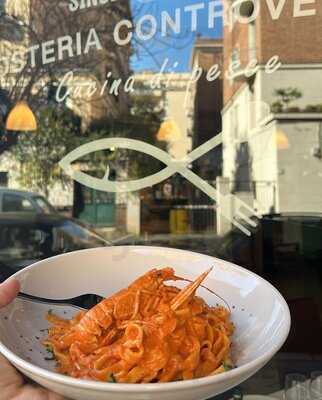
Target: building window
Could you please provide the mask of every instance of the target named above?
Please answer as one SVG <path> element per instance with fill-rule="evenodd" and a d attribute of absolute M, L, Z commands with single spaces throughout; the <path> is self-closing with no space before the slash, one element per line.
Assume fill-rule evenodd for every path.
<path fill-rule="evenodd" d="M 0 172 L 0 187 L 7 187 L 8 185 L 8 172 Z"/>
<path fill-rule="evenodd" d="M 29 200 L 21 196 L 12 194 L 6 194 L 3 196 L 2 205 L 2 211 L 5 212 L 23 212 L 34 211 L 34 207 L 33 206 Z"/>
<path fill-rule="evenodd" d="M 237 105 L 235 105 L 232 111 L 232 126 L 233 138 L 234 140 L 238 140 L 239 138 L 239 125 L 238 121 L 239 111 L 239 106 Z"/>
<path fill-rule="evenodd" d="M 236 49 L 233 49 L 231 56 L 231 61 L 233 69 L 235 70 L 239 68 L 239 66 L 237 66 L 240 61 L 240 53 L 239 49 L 235 48 Z"/>

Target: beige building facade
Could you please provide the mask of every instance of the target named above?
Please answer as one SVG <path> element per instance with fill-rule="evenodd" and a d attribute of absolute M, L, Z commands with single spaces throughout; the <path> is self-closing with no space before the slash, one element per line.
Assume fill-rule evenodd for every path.
<path fill-rule="evenodd" d="M 161 99 L 157 108 L 165 111 L 165 119 L 173 122 L 172 133 L 166 139 L 169 154 L 175 159 L 182 159 L 191 151 L 192 147 L 191 133 L 192 125 L 192 119 L 189 110 L 187 99 L 187 91 L 191 79 L 190 74 L 186 73 L 158 74 L 151 72 L 143 72 L 138 74 L 134 75 L 135 83 L 137 88 L 135 93 L 148 93 Z"/>

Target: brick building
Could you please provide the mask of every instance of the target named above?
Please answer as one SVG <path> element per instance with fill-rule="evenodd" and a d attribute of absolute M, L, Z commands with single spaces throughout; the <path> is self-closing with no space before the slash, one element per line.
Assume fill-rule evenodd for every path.
<path fill-rule="evenodd" d="M 224 89 L 223 126 L 223 177 L 218 180 L 218 191 L 234 193 L 255 209 L 261 213 L 280 212 L 322 212 L 322 192 L 319 175 L 322 171 L 321 154 L 322 92 L 322 60 L 318 50 L 322 45 L 322 38 L 319 31 L 322 21 L 322 2 L 316 2 L 314 12 L 300 18 L 294 15 L 295 2 L 288 1 L 273 15 L 266 2 L 258 2 L 259 7 L 255 10 L 253 1 L 245 0 L 240 3 L 240 14 L 246 18 L 258 12 L 256 19 L 249 23 L 242 23 L 237 17 L 231 19 L 232 23 L 225 26 L 223 38 L 224 48 L 224 68 L 225 72 Z M 223 233 L 231 226 L 219 217 L 218 232 Z M 287 91 L 296 92 L 297 96 L 285 97 Z M 230 212 L 234 215 L 234 204 L 229 204 Z M 314 187 L 314 195 L 308 197 L 306 193 L 311 192 Z M 307 11 L 313 5 L 307 5 L 302 8 Z M 227 9 L 233 2 L 226 0 Z M 284 97 L 275 92 L 279 90 Z"/>

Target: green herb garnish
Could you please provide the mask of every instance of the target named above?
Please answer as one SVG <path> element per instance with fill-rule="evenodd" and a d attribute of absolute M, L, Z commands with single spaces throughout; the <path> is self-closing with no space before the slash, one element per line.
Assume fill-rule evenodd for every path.
<path fill-rule="evenodd" d="M 234 367 L 230 364 L 225 362 L 224 361 L 222 365 L 225 371 L 229 371 L 233 369 Z"/>
<path fill-rule="evenodd" d="M 117 383 L 117 381 L 113 373 L 111 373 L 108 378 L 108 382 L 111 383 Z"/>
<path fill-rule="evenodd" d="M 47 361 L 52 361 L 56 360 L 55 356 L 54 355 L 51 357 L 44 357 L 44 360 Z"/>
<path fill-rule="evenodd" d="M 50 354 L 49 356 L 44 358 L 46 361 L 52 361 L 56 359 L 55 356 L 52 346 L 48 344 L 45 345 L 46 351 Z"/>
<path fill-rule="evenodd" d="M 46 347 L 46 351 L 49 353 L 54 354 L 54 352 L 52 346 L 48 345 L 44 346 Z"/>

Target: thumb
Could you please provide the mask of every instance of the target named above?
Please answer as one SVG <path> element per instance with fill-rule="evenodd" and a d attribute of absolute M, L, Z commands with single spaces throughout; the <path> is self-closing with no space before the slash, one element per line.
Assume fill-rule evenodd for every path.
<path fill-rule="evenodd" d="M 1 284 L 0 285 L 0 308 L 7 306 L 8 304 L 12 302 L 19 292 L 20 288 L 20 285 L 18 281 L 14 279 L 8 279 L 8 280 Z"/>

